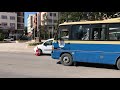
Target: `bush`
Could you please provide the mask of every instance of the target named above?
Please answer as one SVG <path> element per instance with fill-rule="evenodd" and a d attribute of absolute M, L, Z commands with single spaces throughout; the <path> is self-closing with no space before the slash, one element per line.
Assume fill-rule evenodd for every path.
<path fill-rule="evenodd" d="M 28 40 L 28 37 L 24 35 L 20 37 L 20 40 Z"/>
<path fill-rule="evenodd" d="M 30 43 L 27 45 L 31 46 L 35 46 L 43 43 L 44 42 L 40 42 L 38 43 Z"/>
<path fill-rule="evenodd" d="M 3 41 L 4 39 L 4 34 L 2 33 L 0 33 L 0 41 Z"/>

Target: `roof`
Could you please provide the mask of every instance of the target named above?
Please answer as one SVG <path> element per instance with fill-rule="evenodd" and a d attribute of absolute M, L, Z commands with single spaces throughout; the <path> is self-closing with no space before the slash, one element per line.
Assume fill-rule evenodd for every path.
<path fill-rule="evenodd" d="M 103 20 L 93 21 L 85 21 L 73 22 L 65 22 L 59 25 L 67 25 L 80 24 L 95 24 L 102 23 L 100 24 L 105 23 L 120 23 L 120 18 L 114 18 L 110 19 Z"/>

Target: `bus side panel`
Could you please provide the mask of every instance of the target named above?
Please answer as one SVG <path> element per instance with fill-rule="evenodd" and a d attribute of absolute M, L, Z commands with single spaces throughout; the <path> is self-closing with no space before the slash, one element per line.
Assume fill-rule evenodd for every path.
<path fill-rule="evenodd" d="M 55 59 L 59 60 L 61 52 L 58 50 L 53 50 L 51 54 L 51 56 L 54 60 Z"/>
<path fill-rule="evenodd" d="M 115 65 L 117 59 L 120 55 L 120 54 L 112 53 L 103 53 L 102 58 L 100 63 L 106 64 L 110 64 Z"/>
<path fill-rule="evenodd" d="M 75 52 L 75 60 L 73 61 L 84 62 L 98 63 L 109 64 L 115 64 L 116 60 L 120 55 L 120 45 L 112 44 L 71 44 L 70 46 L 70 50 Z"/>
<path fill-rule="evenodd" d="M 74 55 L 75 57 L 74 61 L 81 62 L 87 62 L 87 59 L 86 54 L 81 51 L 76 51 Z"/>
<path fill-rule="evenodd" d="M 87 51 L 89 52 L 81 51 L 77 51 L 75 54 L 76 58 L 75 56 L 75 61 L 82 62 L 89 62 L 96 63 L 100 63 L 100 59 L 101 61 L 100 56 L 101 52 L 91 52 Z"/>

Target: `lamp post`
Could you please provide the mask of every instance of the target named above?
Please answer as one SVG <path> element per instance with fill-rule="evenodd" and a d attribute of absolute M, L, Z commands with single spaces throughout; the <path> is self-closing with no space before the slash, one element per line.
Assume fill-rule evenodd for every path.
<path fill-rule="evenodd" d="M 53 26 L 53 22 L 54 24 L 53 19 L 53 12 L 52 14 L 52 39 L 53 37 L 53 31 L 54 33 L 53 28 L 54 30 Z"/>
<path fill-rule="evenodd" d="M 38 26 L 39 32 L 38 36 L 39 34 L 39 42 L 41 42 L 41 34 L 40 36 L 41 32 L 41 25 Z"/>

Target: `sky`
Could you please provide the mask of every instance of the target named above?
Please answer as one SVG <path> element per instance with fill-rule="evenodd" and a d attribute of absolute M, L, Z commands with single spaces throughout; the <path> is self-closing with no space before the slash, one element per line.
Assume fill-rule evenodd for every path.
<path fill-rule="evenodd" d="M 24 18 L 25 22 L 25 26 L 27 26 L 27 18 L 29 14 L 35 14 L 37 12 L 25 12 Z"/>

